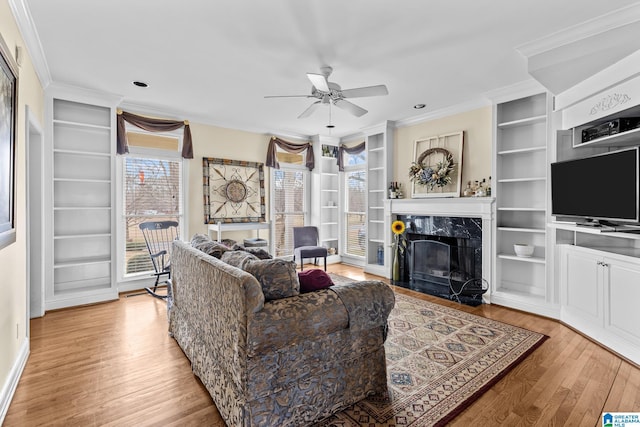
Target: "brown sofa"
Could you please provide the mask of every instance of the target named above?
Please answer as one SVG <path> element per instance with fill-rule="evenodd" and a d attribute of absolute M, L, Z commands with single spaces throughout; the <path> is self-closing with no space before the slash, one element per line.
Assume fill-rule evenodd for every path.
<path fill-rule="evenodd" d="M 384 343 L 388 315 L 394 304 L 394 294 L 388 285 L 377 281 L 366 281 L 300 294 L 296 288 L 297 275 L 286 273 L 290 267 L 282 260 L 248 260 L 234 263 L 254 272 L 255 276 L 192 247 L 189 243 L 177 241 L 173 245 L 171 292 L 169 304 L 169 330 L 192 364 L 193 371 L 202 381 L 227 424 L 233 426 L 294 426 L 307 425 L 326 417 L 362 399 L 369 394 L 386 390 L 386 367 Z M 273 284 L 256 270 L 266 274 L 281 271 L 281 279 L 292 283 L 291 296 L 280 298 L 263 288 Z M 265 300 L 265 293 L 275 298 Z"/>

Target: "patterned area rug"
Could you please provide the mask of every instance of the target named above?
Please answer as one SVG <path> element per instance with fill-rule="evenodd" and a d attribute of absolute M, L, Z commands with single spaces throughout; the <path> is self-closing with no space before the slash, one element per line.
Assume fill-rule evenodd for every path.
<path fill-rule="evenodd" d="M 389 334 L 385 345 L 387 361 L 388 391 L 384 394 L 368 398 L 325 420 L 317 425 L 342 427 L 363 426 L 437 426 L 446 424 L 540 345 L 548 337 L 531 331 L 404 295 L 396 293 L 396 305 L 389 317 Z M 334 284 L 348 283 L 354 280 L 331 274 Z"/>

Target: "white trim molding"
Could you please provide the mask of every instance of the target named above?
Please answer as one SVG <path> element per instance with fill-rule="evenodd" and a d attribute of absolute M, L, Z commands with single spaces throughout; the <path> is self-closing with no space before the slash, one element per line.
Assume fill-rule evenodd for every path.
<path fill-rule="evenodd" d="M 30 344 L 29 339 L 24 339 L 17 357 L 11 369 L 0 394 L 0 425 L 2 425 L 8 411 L 11 402 L 28 359 L 30 352 Z"/>
<path fill-rule="evenodd" d="M 52 79 L 44 51 L 35 25 L 31 13 L 25 0 L 7 0 L 23 39 L 41 85 L 44 90 L 52 83 Z"/>

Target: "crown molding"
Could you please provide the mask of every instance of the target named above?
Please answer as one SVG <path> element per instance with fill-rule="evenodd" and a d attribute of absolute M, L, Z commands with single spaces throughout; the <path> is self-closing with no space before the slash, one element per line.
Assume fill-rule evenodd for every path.
<path fill-rule="evenodd" d="M 489 106 L 491 105 L 490 100 L 483 98 L 477 98 L 477 99 L 447 107 L 424 114 L 406 119 L 395 121 L 395 127 L 397 128 L 410 126 L 437 119 L 454 115 Z"/>
<path fill-rule="evenodd" d="M 484 96 L 494 104 L 498 104 L 533 95 L 547 92 L 547 90 L 541 83 L 534 79 L 529 79 L 514 84 L 493 90 L 485 93 Z"/>
<path fill-rule="evenodd" d="M 606 14 L 586 21 L 524 44 L 517 46 L 515 49 L 528 58 L 554 49 L 572 43 L 589 38 L 601 33 L 630 24 L 635 22 L 640 21 L 640 3 L 636 3 L 626 7 L 611 11 Z"/>
<path fill-rule="evenodd" d="M 8 0 L 8 3 L 23 39 L 41 85 L 44 90 L 52 83 L 51 75 L 37 30 L 28 7 L 24 0 Z"/>

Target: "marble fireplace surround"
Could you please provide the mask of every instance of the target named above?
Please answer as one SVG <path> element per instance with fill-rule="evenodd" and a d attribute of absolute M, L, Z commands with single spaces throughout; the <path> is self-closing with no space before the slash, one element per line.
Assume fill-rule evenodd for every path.
<path fill-rule="evenodd" d="M 391 199 L 385 200 L 385 223 L 390 225 L 398 215 L 406 215 L 473 218 L 479 218 L 482 222 L 482 275 L 489 285 L 490 289 L 493 282 L 492 260 L 494 236 L 493 229 L 493 222 L 495 218 L 495 199 L 491 197 L 472 198 L 436 198 L 414 199 Z M 483 294 L 483 302 L 490 303 L 490 292 Z"/>

